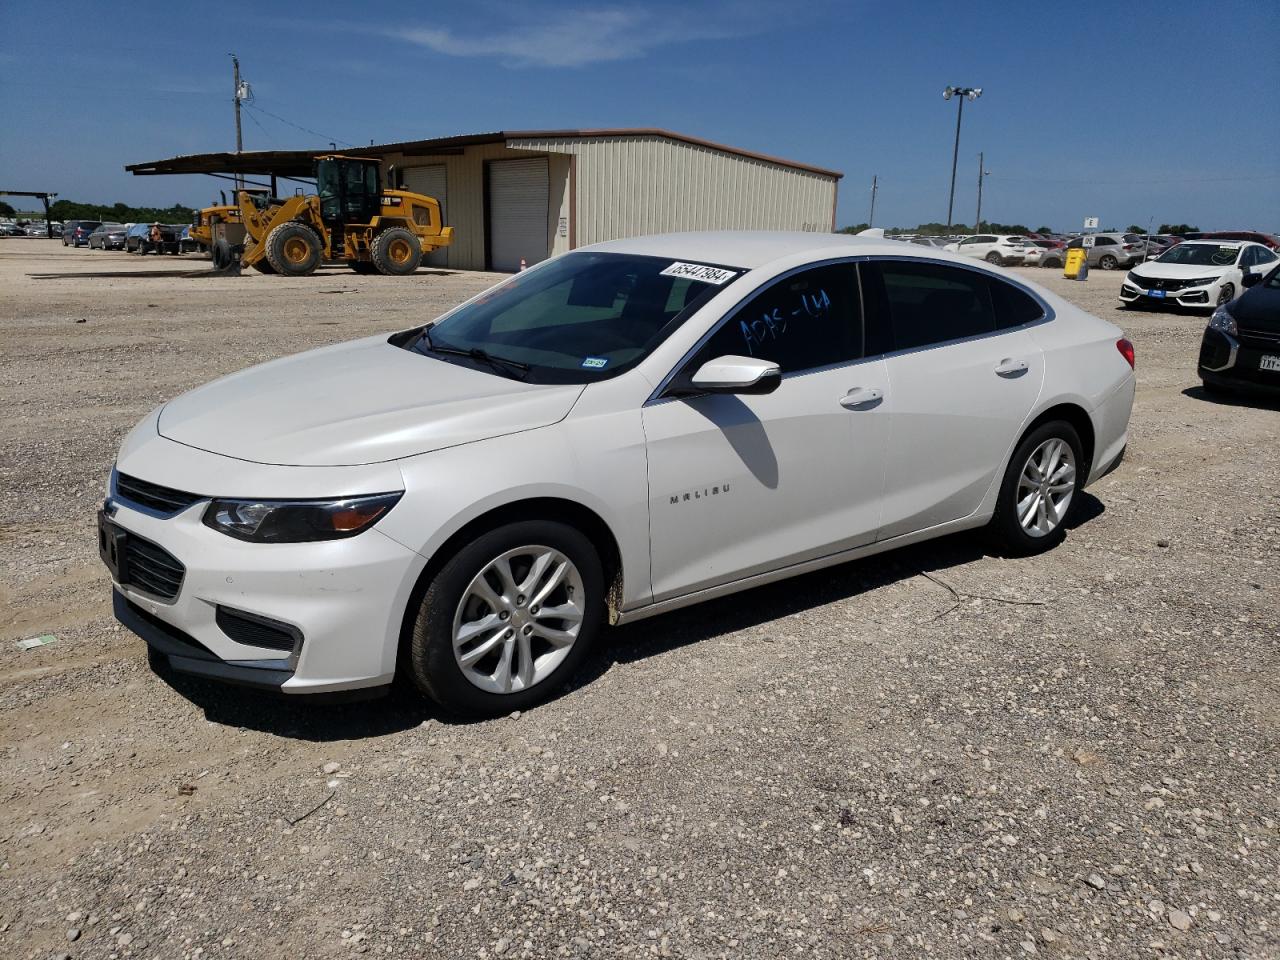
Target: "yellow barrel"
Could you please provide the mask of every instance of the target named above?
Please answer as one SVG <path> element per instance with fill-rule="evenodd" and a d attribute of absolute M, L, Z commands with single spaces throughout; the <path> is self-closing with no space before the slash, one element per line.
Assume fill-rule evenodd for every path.
<path fill-rule="evenodd" d="M 1064 277 L 1070 279 L 1077 279 L 1080 272 L 1081 267 L 1084 263 L 1087 255 L 1087 251 L 1080 247 L 1076 247 L 1067 249 L 1065 258 Z"/>

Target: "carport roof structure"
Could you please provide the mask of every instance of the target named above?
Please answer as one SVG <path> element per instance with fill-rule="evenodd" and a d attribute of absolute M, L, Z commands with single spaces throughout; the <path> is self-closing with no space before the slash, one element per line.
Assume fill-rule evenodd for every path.
<path fill-rule="evenodd" d="M 532 139 L 575 139 L 631 137 L 667 139 L 838 179 L 844 176 L 840 172 L 758 153 L 682 134 L 655 128 L 615 128 L 611 129 L 584 129 L 501 131 L 329 150 L 348 156 L 380 156 L 394 152 L 408 157 L 460 153 L 468 146 Z M 270 151 L 222 152 L 189 155 L 126 165 L 125 170 L 136 175 L 192 174 L 276 176 L 286 178 L 310 178 L 313 174 L 314 158 L 327 152 L 323 150 L 274 150 Z"/>

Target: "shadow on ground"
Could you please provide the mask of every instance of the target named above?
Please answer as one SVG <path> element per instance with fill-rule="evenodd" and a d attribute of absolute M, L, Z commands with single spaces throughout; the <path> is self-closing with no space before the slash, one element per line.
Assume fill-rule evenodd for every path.
<path fill-rule="evenodd" d="M 936 574 L 981 558 L 988 552 L 982 536 L 971 532 L 956 534 L 770 584 L 605 632 L 577 675 L 553 700 L 593 683 L 616 665 L 634 662 L 729 633 L 761 625 L 927 573 Z M 203 711 L 211 722 L 261 731 L 288 738 L 319 742 L 376 738 L 410 729 L 431 718 L 447 724 L 466 723 L 440 714 L 434 706 L 407 688 L 394 687 L 386 697 L 352 703 L 328 703 L 269 696 L 163 671 L 161 675 L 170 686 Z M 1095 497 L 1084 492 L 1068 527 L 1074 529 L 1102 515 L 1106 507 Z M 938 591 L 940 605 L 950 601 L 945 587 L 934 583 L 929 588 Z"/>
<path fill-rule="evenodd" d="M 1201 385 L 1184 389 L 1181 394 L 1191 399 L 1228 407 L 1244 407 L 1271 410 L 1280 410 L 1280 393 L 1269 394 L 1258 391 L 1251 392 L 1244 388 L 1239 391 L 1220 391 L 1210 392 Z"/>

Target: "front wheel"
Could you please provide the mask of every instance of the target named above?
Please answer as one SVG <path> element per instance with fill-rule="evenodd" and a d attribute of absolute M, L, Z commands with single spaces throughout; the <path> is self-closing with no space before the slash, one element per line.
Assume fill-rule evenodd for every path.
<path fill-rule="evenodd" d="M 1117 268 L 1118 264 L 1117 258 L 1108 254 L 1100 258 L 1099 263 L 1100 268 L 1104 270 L 1113 270 Z"/>
<path fill-rule="evenodd" d="M 993 252 L 990 253 L 984 258 L 989 264 L 998 265 L 1002 264 L 1002 257 L 997 253 Z"/>
<path fill-rule="evenodd" d="M 487 532 L 460 549 L 438 572 L 424 594 L 410 639 L 408 672 L 417 688 L 451 714 L 489 717 L 528 707 L 553 694 L 577 669 L 603 623 L 605 610 L 603 574 L 599 557 L 589 539 L 574 527 L 551 521 L 521 521 Z"/>
<path fill-rule="evenodd" d="M 272 228 L 266 239 L 266 257 L 274 271 L 282 276 L 293 277 L 313 274 L 320 264 L 324 247 L 318 234 L 307 224 L 296 221 L 290 221 Z"/>
<path fill-rule="evenodd" d="M 1235 290 L 1233 284 L 1229 283 L 1224 283 L 1221 288 L 1217 300 L 1217 305 L 1221 306 L 1228 303 L 1235 298 Z"/>
<path fill-rule="evenodd" d="M 1031 555 L 1051 549 L 1065 539 L 1066 525 L 1084 482 L 1086 467 L 1077 430 L 1065 421 L 1052 421 L 1041 425 L 1024 437 L 1011 458 L 1003 479 L 995 512 L 989 526 L 989 532 L 998 548 L 1007 555 Z"/>

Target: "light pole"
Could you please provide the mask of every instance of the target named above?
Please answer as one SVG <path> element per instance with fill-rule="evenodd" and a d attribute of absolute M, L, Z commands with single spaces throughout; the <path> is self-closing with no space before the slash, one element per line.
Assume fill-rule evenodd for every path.
<path fill-rule="evenodd" d="M 977 212 L 975 222 L 975 234 L 981 233 L 981 214 L 983 187 L 983 181 L 990 171 L 985 170 L 984 163 L 984 153 L 980 152 L 979 157 L 979 170 L 977 196 Z"/>
<path fill-rule="evenodd" d="M 948 210 L 947 228 L 949 234 L 952 223 L 956 172 L 958 159 L 958 150 L 963 110 L 963 105 L 966 99 L 975 101 L 982 93 L 982 88 L 973 88 L 949 86 L 944 90 L 943 96 L 946 101 L 954 97 L 958 98 L 958 108 L 955 141 L 953 152 L 953 159 Z"/>

